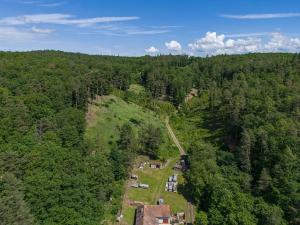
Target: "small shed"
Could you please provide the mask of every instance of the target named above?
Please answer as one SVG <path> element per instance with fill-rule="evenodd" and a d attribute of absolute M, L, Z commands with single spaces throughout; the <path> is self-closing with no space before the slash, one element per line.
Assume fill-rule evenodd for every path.
<path fill-rule="evenodd" d="M 149 185 L 148 184 L 144 184 L 140 183 L 139 186 L 139 188 L 146 189 L 150 188 L 149 187 Z"/>
<path fill-rule="evenodd" d="M 181 165 L 178 163 L 176 163 L 173 168 L 174 170 L 181 171 L 183 169 L 182 165 Z"/>
<path fill-rule="evenodd" d="M 161 169 L 162 168 L 162 164 L 159 162 L 151 162 L 150 164 L 150 168 L 155 169 Z"/>
<path fill-rule="evenodd" d="M 139 184 L 137 183 L 132 183 L 130 186 L 130 187 L 135 188 L 139 188 Z"/>
<path fill-rule="evenodd" d="M 134 180 L 137 180 L 138 179 L 138 175 L 132 174 L 130 178 Z"/>

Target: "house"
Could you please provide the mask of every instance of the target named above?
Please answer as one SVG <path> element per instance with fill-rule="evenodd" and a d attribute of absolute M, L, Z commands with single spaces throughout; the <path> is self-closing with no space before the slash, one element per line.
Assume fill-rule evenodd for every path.
<path fill-rule="evenodd" d="M 151 162 L 150 164 L 150 168 L 155 169 L 161 169 L 162 168 L 162 164 L 159 162 Z"/>
<path fill-rule="evenodd" d="M 136 214 L 135 225 L 159 225 L 161 224 L 166 225 L 170 225 L 171 223 L 171 210 L 169 205 L 143 205 L 138 207 L 137 206 Z"/>

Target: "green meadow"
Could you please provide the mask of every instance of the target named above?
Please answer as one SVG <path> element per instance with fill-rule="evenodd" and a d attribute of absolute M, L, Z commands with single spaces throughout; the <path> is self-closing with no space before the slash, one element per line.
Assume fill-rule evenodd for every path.
<path fill-rule="evenodd" d="M 168 136 L 162 117 L 154 112 L 131 102 L 127 102 L 120 98 L 112 95 L 99 97 L 93 104 L 89 106 L 89 111 L 87 114 L 87 125 L 86 138 L 95 143 L 104 151 L 109 151 L 113 145 L 119 138 L 120 129 L 123 124 L 128 123 L 132 126 L 137 136 L 139 131 L 139 130 L 143 124 L 151 124 L 157 127 L 160 127 L 163 132 L 163 143 L 160 147 L 159 152 L 160 159 L 166 159 L 170 157 L 178 155 L 177 149 L 173 146 L 171 141 Z"/>

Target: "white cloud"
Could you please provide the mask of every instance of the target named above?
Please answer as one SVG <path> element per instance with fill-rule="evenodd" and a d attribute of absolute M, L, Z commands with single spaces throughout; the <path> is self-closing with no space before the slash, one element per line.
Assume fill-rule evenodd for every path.
<path fill-rule="evenodd" d="M 44 14 L 26 15 L 14 17 L 8 17 L 0 19 L 0 25 L 8 25 L 12 26 L 13 25 L 38 24 L 50 24 L 67 25 L 86 26 L 90 26 L 99 23 L 117 22 L 135 20 L 139 19 L 139 17 L 98 17 L 82 19 L 78 19 L 74 18 L 74 16 L 66 14 L 58 14 L 54 13 L 56 14 Z"/>
<path fill-rule="evenodd" d="M 272 34 L 271 32 L 257 32 L 255 33 L 244 33 L 230 34 L 224 35 L 228 38 L 236 38 L 251 37 L 255 37 L 266 36 Z"/>
<path fill-rule="evenodd" d="M 55 32 L 55 30 L 53 29 L 44 29 L 38 28 L 34 26 L 31 28 L 32 32 L 36 33 L 45 34 L 49 34 Z"/>
<path fill-rule="evenodd" d="M 205 36 L 205 37 L 202 38 L 193 43 L 189 44 L 188 46 L 193 50 L 209 51 L 219 49 L 224 47 L 225 45 L 224 41 L 225 37 L 225 35 L 217 35 L 217 33 L 215 32 L 207 32 Z"/>
<path fill-rule="evenodd" d="M 269 14 L 251 14 L 239 15 L 225 14 L 221 15 L 221 17 L 233 19 L 268 19 L 283 18 L 300 17 L 300 13 L 271 13 Z"/>
<path fill-rule="evenodd" d="M 244 39 L 242 38 L 234 39 L 232 38 L 226 39 L 226 36 L 223 34 L 218 35 L 216 32 L 207 32 L 206 35 L 193 43 L 190 43 L 188 46 L 194 51 L 199 51 L 209 55 L 222 54 L 234 54 L 250 52 L 255 52 L 259 50 L 261 45 L 261 39 L 254 37 L 249 37 Z"/>
<path fill-rule="evenodd" d="M 0 41 L 3 42 L 7 42 L 22 41 L 22 42 L 31 40 L 36 36 L 31 32 L 26 30 L 14 28 L 15 27 L 0 27 Z"/>
<path fill-rule="evenodd" d="M 52 3 L 48 3 L 40 4 L 40 6 L 49 7 L 55 7 L 60 6 L 66 3 L 67 2 L 54 2 Z"/>
<path fill-rule="evenodd" d="M 18 0 L 20 1 L 16 1 L 16 3 L 25 4 L 38 4 L 43 3 L 41 1 L 29 0 Z"/>
<path fill-rule="evenodd" d="M 218 35 L 216 32 L 207 32 L 205 36 L 188 45 L 193 52 L 197 51 L 203 54 L 213 55 L 222 54 L 238 54 L 256 52 L 295 52 L 300 50 L 300 38 L 291 38 L 284 35 L 280 33 L 267 33 L 264 38 L 259 38 L 255 36 L 251 36 L 243 38 L 227 38 L 229 37 L 233 37 L 236 35 L 228 35 L 228 37 L 223 34 Z M 238 35 L 242 37 L 244 35 Z"/>
<path fill-rule="evenodd" d="M 147 51 L 145 52 L 152 54 L 160 52 L 159 51 L 159 49 L 155 48 L 157 47 L 152 46 L 144 50 Z"/>
<path fill-rule="evenodd" d="M 182 48 L 180 43 L 174 40 L 173 40 L 169 42 L 166 42 L 165 45 L 166 46 L 168 50 L 173 51 L 181 51 Z"/>
<path fill-rule="evenodd" d="M 250 37 L 245 39 L 240 39 L 240 38 L 235 40 L 231 39 L 228 39 L 225 43 L 225 51 L 230 54 L 233 53 L 239 53 L 254 52 L 258 51 L 260 48 L 262 39 Z"/>
<path fill-rule="evenodd" d="M 17 3 L 31 5 L 33 5 L 45 7 L 55 7 L 60 6 L 67 3 L 66 1 L 55 2 L 51 2 L 40 0 L 17 0 L 19 1 L 14 1 Z"/>
<path fill-rule="evenodd" d="M 234 54 L 250 52 L 255 52 L 259 50 L 260 48 L 261 43 L 261 39 L 254 37 L 249 37 L 244 39 L 240 38 L 236 39 L 231 38 L 226 40 L 226 36 L 223 34 L 218 35 L 216 32 L 207 32 L 206 35 L 193 43 L 190 43 L 188 46 L 194 51 L 199 51 L 209 55 L 222 54 Z"/>
<path fill-rule="evenodd" d="M 271 40 L 268 41 L 264 46 L 265 51 L 275 51 L 273 52 L 282 51 L 294 52 L 300 50 L 300 38 L 290 38 L 280 33 L 273 33 L 272 36 Z"/>
<path fill-rule="evenodd" d="M 100 33 L 102 34 L 114 36 L 121 36 L 140 35 L 156 35 L 163 34 L 171 32 L 171 30 L 164 29 L 158 28 L 160 27 L 154 28 L 150 27 L 130 26 L 125 26 L 121 24 L 108 24 L 110 25 L 99 26 L 95 26 L 94 34 Z"/>
<path fill-rule="evenodd" d="M 168 33 L 171 31 L 169 30 L 134 30 L 132 31 L 128 31 L 127 34 L 130 35 L 150 35 L 163 34 Z"/>
<path fill-rule="evenodd" d="M 30 28 L 16 27 L 4 26 L 0 26 L 0 41 L 2 45 L 18 43 L 21 44 L 29 43 L 33 41 L 35 41 L 34 42 L 47 40 L 48 34 L 49 34 L 55 31 L 56 30 L 48 29 L 42 29 L 35 27 Z"/>
<path fill-rule="evenodd" d="M 267 43 L 265 45 L 266 50 L 272 50 L 276 51 L 286 46 L 287 42 L 288 42 L 287 38 L 280 33 L 273 33 L 272 36 L 271 40 Z"/>
<path fill-rule="evenodd" d="M 300 38 L 291 38 L 290 41 L 292 45 L 293 46 L 298 49 L 300 48 Z"/>

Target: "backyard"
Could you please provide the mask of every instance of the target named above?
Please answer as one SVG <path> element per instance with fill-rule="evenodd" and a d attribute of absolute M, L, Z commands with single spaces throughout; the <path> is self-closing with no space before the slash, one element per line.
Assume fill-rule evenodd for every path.
<path fill-rule="evenodd" d="M 174 172 L 173 167 L 180 158 L 178 155 L 178 157 L 170 158 L 167 162 L 165 167 L 161 169 L 152 169 L 148 166 L 146 166 L 142 169 L 138 168 L 139 164 L 150 159 L 142 156 L 137 158 L 135 165 L 132 171 L 132 174 L 138 175 L 138 182 L 149 185 L 149 189 L 134 188 L 130 187 L 130 180 L 126 184 L 126 192 L 124 196 L 123 207 L 122 212 L 124 216 L 124 220 L 122 224 L 130 225 L 134 224 L 134 215 L 136 207 L 131 205 L 132 203 L 136 202 L 148 204 L 157 204 L 158 199 L 160 198 L 164 199 L 164 204 L 170 205 L 173 213 L 181 212 L 185 212 L 187 202 L 183 195 L 180 192 L 180 187 L 177 193 L 165 191 L 165 185 L 167 180 L 169 176 L 173 175 L 174 173 L 178 174 L 178 181 L 179 187 L 184 184 L 184 179 L 181 172 L 178 171 Z"/>

